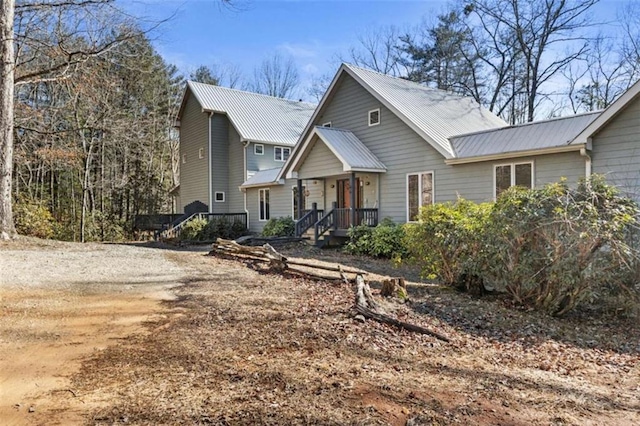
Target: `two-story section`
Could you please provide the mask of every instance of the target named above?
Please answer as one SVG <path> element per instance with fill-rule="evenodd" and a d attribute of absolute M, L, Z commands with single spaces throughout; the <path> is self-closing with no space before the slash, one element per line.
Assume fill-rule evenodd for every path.
<path fill-rule="evenodd" d="M 197 212 L 213 214 L 246 214 L 248 210 L 246 196 L 239 186 L 251 177 L 270 170 L 279 170 L 288 158 L 292 148 L 315 108 L 312 104 L 272 97 L 254 93 L 189 81 L 183 97 L 176 124 L 180 132 L 180 167 L 179 208 L 187 215 Z"/>

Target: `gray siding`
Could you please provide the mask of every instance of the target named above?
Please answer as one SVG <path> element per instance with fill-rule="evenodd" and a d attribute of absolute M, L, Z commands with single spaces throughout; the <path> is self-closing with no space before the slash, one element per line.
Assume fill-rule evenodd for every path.
<path fill-rule="evenodd" d="M 208 168 L 208 114 L 202 112 L 201 107 L 194 96 L 190 95 L 185 106 L 181 119 L 180 136 L 180 202 L 178 208 L 183 213 L 185 206 L 195 201 L 201 202 L 207 205 L 209 204 L 208 179 L 209 175 Z M 199 149 L 204 151 L 203 158 L 199 158 Z M 186 154 L 186 164 L 181 160 Z"/>
<path fill-rule="evenodd" d="M 227 197 L 229 213 L 237 213 L 244 212 L 244 195 L 238 188 L 246 179 L 244 167 L 244 148 L 239 136 L 233 125 L 229 125 L 228 139 L 229 165 L 229 181 Z"/>
<path fill-rule="evenodd" d="M 254 149 L 255 143 L 252 142 L 247 148 L 247 170 L 252 171 L 258 171 L 276 168 L 280 168 L 286 163 L 279 161 L 275 161 L 274 156 L 274 145 L 262 144 L 264 147 L 264 155 L 256 155 Z M 293 147 L 289 147 L 285 145 L 275 145 L 280 146 L 287 147 L 293 150 Z"/>
<path fill-rule="evenodd" d="M 225 202 L 213 202 L 213 213 L 228 213 L 228 200 L 227 200 L 229 185 L 229 162 L 228 133 L 229 123 L 228 119 L 225 115 L 215 114 L 211 118 L 211 127 L 212 159 L 211 163 L 212 169 L 212 189 L 214 196 L 216 192 L 225 192 Z"/>
<path fill-rule="evenodd" d="M 342 164 L 325 144 L 316 137 L 314 144 L 303 163 L 298 173 L 298 176 L 303 179 L 329 176 L 344 173 Z"/>
<path fill-rule="evenodd" d="M 606 175 L 608 182 L 619 186 L 623 193 L 631 196 L 640 202 L 640 98 L 636 98 L 615 118 L 593 137 L 592 156 L 592 172 Z"/>

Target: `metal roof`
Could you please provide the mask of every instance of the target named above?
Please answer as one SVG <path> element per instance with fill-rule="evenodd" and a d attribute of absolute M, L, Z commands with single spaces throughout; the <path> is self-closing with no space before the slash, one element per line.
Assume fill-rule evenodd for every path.
<path fill-rule="evenodd" d="M 479 157 L 523 151 L 537 150 L 567 146 L 579 134 L 600 115 L 601 111 L 511 126 L 504 128 L 456 136 L 450 138 L 455 154 L 455 158 L 462 158 Z"/>
<path fill-rule="evenodd" d="M 448 138 L 455 135 L 497 128 L 507 126 L 507 123 L 493 113 L 482 107 L 471 98 L 465 98 L 440 90 L 431 88 L 406 80 L 382 74 L 348 64 L 343 64 L 343 68 L 408 125 L 429 142 L 441 153 L 447 158 L 454 158 L 454 151 Z"/>
<path fill-rule="evenodd" d="M 315 126 L 314 131 L 319 137 L 342 163 L 345 171 L 358 171 L 385 172 L 386 168 L 384 164 L 350 131 L 320 126 Z"/>
<path fill-rule="evenodd" d="M 222 113 L 227 115 L 243 140 L 289 145 L 291 146 L 295 144 L 316 107 L 314 104 L 289 100 L 248 92 L 195 82 L 189 80 L 186 85 L 196 98 L 204 111 Z"/>
<path fill-rule="evenodd" d="M 258 171 L 241 185 L 241 187 L 264 186 L 274 185 L 280 183 L 277 178 L 281 168 L 274 168 L 272 169 Z"/>

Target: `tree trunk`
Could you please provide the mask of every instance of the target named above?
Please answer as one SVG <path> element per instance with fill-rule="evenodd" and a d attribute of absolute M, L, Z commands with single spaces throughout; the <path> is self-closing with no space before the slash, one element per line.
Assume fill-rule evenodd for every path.
<path fill-rule="evenodd" d="M 0 163 L 0 239 L 4 240 L 14 237 L 16 233 L 13 220 L 12 203 L 13 138 L 14 100 L 14 35 L 13 31 L 14 21 L 14 0 L 0 0 L 0 32 L 2 39 L 0 43 Z"/>

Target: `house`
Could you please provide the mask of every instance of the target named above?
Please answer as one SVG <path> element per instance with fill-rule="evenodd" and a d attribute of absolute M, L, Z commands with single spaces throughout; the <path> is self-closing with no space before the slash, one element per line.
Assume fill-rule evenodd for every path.
<path fill-rule="evenodd" d="M 471 100 L 404 80 L 343 63 L 301 135 L 289 159 L 280 172 L 245 182 L 242 187 L 246 191 L 252 230 L 258 231 L 267 217 L 252 209 L 261 209 L 265 199 L 278 208 L 271 208 L 271 217 L 288 214 L 291 200 L 302 200 L 298 226 L 299 234 L 314 229 L 313 238 L 321 238 L 323 234 L 345 235 L 345 230 L 353 224 L 376 224 L 379 218 L 388 217 L 397 222 L 413 221 L 421 206 L 439 202 L 453 201 L 460 197 L 479 202 L 494 200 L 501 191 L 513 185 L 536 187 L 565 178 L 571 183 L 592 173 L 603 173 L 626 193 L 638 198 L 640 131 L 640 82 L 636 84 L 606 110 L 512 126 Z M 292 198 L 289 191 L 299 194 Z M 311 211 L 314 204 L 319 212 Z"/>
<path fill-rule="evenodd" d="M 177 118 L 176 126 L 180 133 L 180 186 L 173 191 L 179 211 L 185 213 L 183 220 L 197 214 L 206 214 L 210 217 L 226 216 L 235 220 L 241 218 L 246 224 L 247 208 L 245 194 L 238 188 L 248 179 L 269 170 L 280 170 L 287 159 L 302 130 L 307 123 L 315 108 L 313 104 L 282 99 L 259 94 L 188 81 Z"/>
<path fill-rule="evenodd" d="M 376 225 L 381 218 L 388 217 L 397 222 L 414 221 L 421 206 L 464 198 L 478 202 L 494 200 L 504 189 L 514 185 L 536 187 L 565 178 L 571 183 L 592 173 L 601 173 L 628 194 L 640 199 L 638 192 L 640 133 L 640 82 L 633 86 L 606 110 L 511 126 L 472 100 L 344 63 L 339 69 L 318 106 L 314 110 L 311 105 L 247 94 L 230 102 L 226 89 L 189 83 L 180 114 L 182 153 L 198 158 L 199 149 L 218 146 L 216 128 L 229 129 L 219 138 L 229 141 L 221 155 L 215 154 L 211 167 L 204 161 L 196 171 L 190 169 L 189 158 L 184 159 L 181 181 L 181 204 L 185 209 L 196 201 L 206 204 L 210 212 L 246 211 L 249 230 L 258 233 L 270 218 L 292 216 L 297 219 L 296 233 L 308 235 L 318 243 L 346 235 L 346 229 L 356 224 Z M 221 197 L 228 205 L 217 205 L 218 192 L 225 192 Z M 258 109 L 252 96 L 258 96 L 262 103 Z M 217 179 L 218 174 L 230 176 L 226 181 Z M 191 136 L 199 131 L 205 136 Z"/>

